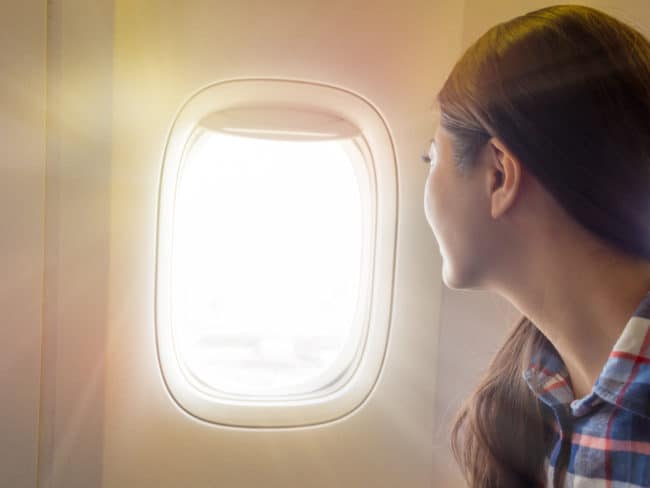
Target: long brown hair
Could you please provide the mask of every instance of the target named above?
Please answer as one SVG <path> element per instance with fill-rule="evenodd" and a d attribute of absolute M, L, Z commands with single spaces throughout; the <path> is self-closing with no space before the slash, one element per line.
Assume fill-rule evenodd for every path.
<path fill-rule="evenodd" d="M 493 27 L 469 47 L 453 69 L 437 97 L 441 113 L 441 125 L 450 133 L 455 162 L 462 175 L 472 170 L 479 152 L 491 137 L 498 137 L 576 221 L 606 242 L 628 254 L 650 260 L 650 44 L 644 36 L 631 27 L 595 9 L 579 6 L 553 6 L 528 13 Z M 477 386 L 458 413 L 452 429 L 452 450 L 470 487 L 510 487 L 544 485 L 543 461 L 552 440 L 553 413 L 536 399 L 521 376 L 533 352 L 544 343 L 553 347 L 535 325 L 524 316 L 515 326 Z"/>

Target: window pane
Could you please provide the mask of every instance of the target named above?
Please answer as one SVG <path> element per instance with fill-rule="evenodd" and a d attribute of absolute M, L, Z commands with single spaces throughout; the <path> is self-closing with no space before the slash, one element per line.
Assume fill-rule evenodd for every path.
<path fill-rule="evenodd" d="M 290 142 L 241 137 L 205 131 L 195 141 L 184 160 L 174 208 L 172 299 L 173 333 L 179 359 L 194 382 L 203 386 L 233 394 L 280 394 L 305 392 L 323 385 L 335 378 L 319 377 L 340 359 L 344 347 L 349 340 L 358 340 L 360 324 L 354 323 L 360 278 L 362 239 L 362 215 L 359 188 L 352 162 L 340 141 Z"/>

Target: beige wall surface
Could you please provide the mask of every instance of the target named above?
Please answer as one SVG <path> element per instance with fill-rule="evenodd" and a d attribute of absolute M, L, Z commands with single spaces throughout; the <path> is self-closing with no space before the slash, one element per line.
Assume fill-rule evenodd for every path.
<path fill-rule="evenodd" d="M 435 90 L 460 47 L 461 3 L 453 1 L 362 2 L 322 1 L 237 2 L 194 0 L 188 2 L 131 0 L 115 3 L 114 113 L 111 235 L 111 297 L 106 377 L 104 486 L 170 487 L 188 485 L 247 487 L 262 486 L 363 487 L 429 487 L 434 479 L 432 442 L 440 262 L 422 209 L 422 192 L 427 169 L 419 159 L 433 133 L 430 110 Z M 309 428 L 262 431 L 207 426 L 181 414 L 166 394 L 157 370 L 154 339 L 153 290 L 157 178 L 165 140 L 173 116 L 184 101 L 199 88 L 215 81 L 239 77 L 276 77 L 317 81 L 349 89 L 371 100 L 385 117 L 395 142 L 399 187 L 399 216 L 392 323 L 385 365 L 376 387 L 366 403 L 353 414 L 339 421 Z"/>
<path fill-rule="evenodd" d="M 45 138 L 46 29 L 45 2 L 29 0 L 22 2 L 5 2 L 0 22 L 0 132 L 2 151 L 0 167 L 0 388 L 2 392 L 0 406 L 0 487 L 33 488 L 36 482 L 41 355 L 41 328 L 43 273 Z"/>
<path fill-rule="evenodd" d="M 42 380 L 38 477 L 40 487 L 101 487 L 103 441 L 104 359 L 108 290 L 109 193 L 110 149 L 112 114 L 112 0 L 58 0 L 47 2 L 47 151 L 45 231 L 45 269 L 44 282 Z"/>

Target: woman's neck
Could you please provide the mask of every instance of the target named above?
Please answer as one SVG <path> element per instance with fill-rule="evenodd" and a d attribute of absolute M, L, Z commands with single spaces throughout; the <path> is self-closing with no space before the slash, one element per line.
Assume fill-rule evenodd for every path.
<path fill-rule="evenodd" d="M 576 399 L 590 393 L 613 347 L 636 308 L 645 295 L 650 292 L 650 261 L 628 257 L 594 242 L 593 237 L 575 235 L 568 239 L 560 237 L 535 248 L 535 258 L 519 269 L 519 282 L 508 280 L 509 286 L 498 291 L 504 296 L 539 328 L 559 352 L 568 370 Z"/>

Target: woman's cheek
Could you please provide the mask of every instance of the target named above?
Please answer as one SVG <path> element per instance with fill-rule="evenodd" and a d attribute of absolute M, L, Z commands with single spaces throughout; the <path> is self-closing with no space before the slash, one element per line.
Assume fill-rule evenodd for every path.
<path fill-rule="evenodd" d="M 424 206 L 426 218 L 431 230 L 435 233 L 436 226 L 435 225 L 435 202 L 434 200 L 436 196 L 434 193 L 433 176 L 434 174 L 432 170 L 430 172 L 425 185 L 424 200 Z"/>
<path fill-rule="evenodd" d="M 423 198 L 423 207 L 425 215 L 428 225 L 432 228 L 431 214 L 430 209 L 430 173 L 424 185 Z"/>

